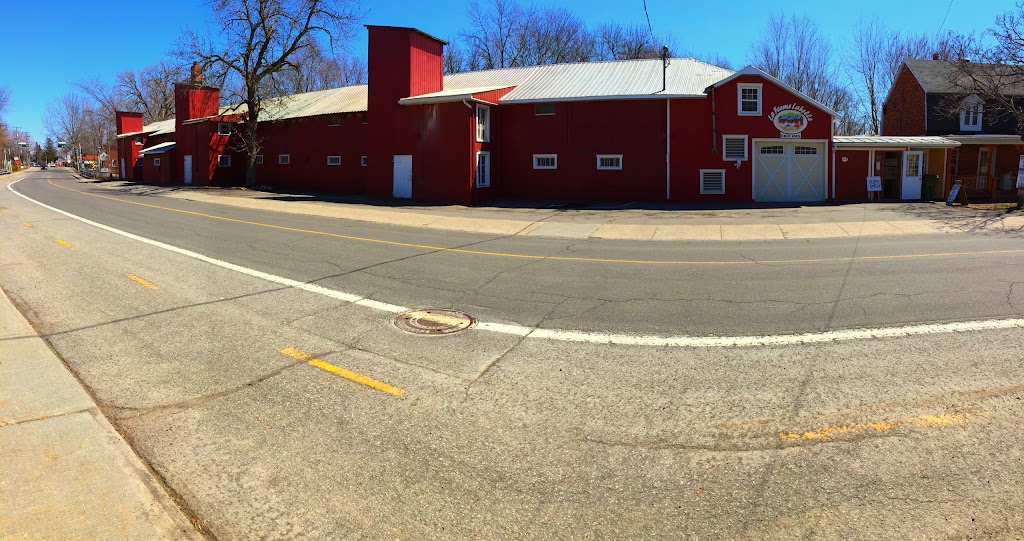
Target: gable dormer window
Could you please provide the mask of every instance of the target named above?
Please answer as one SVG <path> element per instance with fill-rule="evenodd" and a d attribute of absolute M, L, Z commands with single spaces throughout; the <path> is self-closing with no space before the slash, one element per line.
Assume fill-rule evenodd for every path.
<path fill-rule="evenodd" d="M 960 110 L 960 131 L 981 131 L 983 113 L 984 111 L 984 103 L 978 96 L 972 95 L 962 102 Z"/>
<path fill-rule="evenodd" d="M 760 116 L 762 113 L 762 84 L 737 84 L 738 98 L 738 114 L 744 116 Z"/>

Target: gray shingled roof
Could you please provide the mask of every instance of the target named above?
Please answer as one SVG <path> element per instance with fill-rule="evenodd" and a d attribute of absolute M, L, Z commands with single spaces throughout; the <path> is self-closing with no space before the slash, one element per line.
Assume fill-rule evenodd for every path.
<path fill-rule="evenodd" d="M 963 94 L 965 88 L 969 87 L 969 79 L 963 78 L 958 83 L 955 79 L 956 72 L 954 63 L 945 61 L 913 59 L 906 59 L 905 63 L 925 91 L 932 94 Z M 1009 78 L 1016 81 L 1014 85 L 1005 89 L 1006 95 L 1024 95 L 1024 66 L 1016 66 L 1010 68 Z M 984 73 L 995 65 L 976 63 L 980 73 Z"/>

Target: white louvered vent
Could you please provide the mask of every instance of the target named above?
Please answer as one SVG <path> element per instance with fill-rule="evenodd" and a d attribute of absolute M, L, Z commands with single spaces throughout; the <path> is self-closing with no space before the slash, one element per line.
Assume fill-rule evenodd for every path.
<path fill-rule="evenodd" d="M 743 160 L 747 160 L 747 138 L 744 136 L 725 136 L 723 144 L 723 159 L 727 161 Z"/>
<path fill-rule="evenodd" d="M 702 170 L 700 172 L 700 194 L 725 194 L 725 170 L 721 169 L 715 170 Z"/>

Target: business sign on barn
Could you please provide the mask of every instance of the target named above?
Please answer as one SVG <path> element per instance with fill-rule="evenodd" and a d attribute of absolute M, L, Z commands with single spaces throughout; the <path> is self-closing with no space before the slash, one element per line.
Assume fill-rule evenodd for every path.
<path fill-rule="evenodd" d="M 812 119 L 811 113 L 805 108 L 797 104 L 789 104 L 775 107 L 769 115 L 769 120 L 773 122 L 776 127 L 780 132 L 780 138 L 790 138 L 797 139 L 801 138 L 801 133 L 807 126 Z"/>

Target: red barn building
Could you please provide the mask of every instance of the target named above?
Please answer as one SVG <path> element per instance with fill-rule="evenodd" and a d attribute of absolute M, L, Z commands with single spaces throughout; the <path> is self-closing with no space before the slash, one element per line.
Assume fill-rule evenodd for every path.
<path fill-rule="evenodd" d="M 413 28 L 369 26 L 368 84 L 289 96 L 267 101 L 260 125 L 262 153 L 257 158 L 258 185 L 471 204 L 498 198 L 593 200 L 743 202 L 808 202 L 836 200 L 832 140 L 835 112 L 751 66 L 736 72 L 688 58 L 579 63 L 502 69 L 443 75 L 442 63 L 444 42 Z M 138 173 L 144 181 L 226 185 L 244 183 L 245 156 L 233 150 L 234 129 L 245 108 L 219 107 L 216 89 L 191 84 L 176 86 L 177 108 L 170 139 L 154 125 L 142 127 L 140 117 L 119 113 L 126 179 Z M 127 143 L 142 136 L 142 171 L 131 167 L 133 148 Z M 157 170 L 148 164 L 161 152 L 174 166 Z"/>

